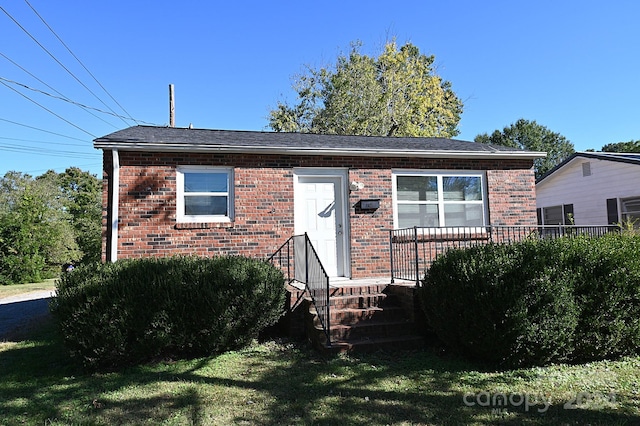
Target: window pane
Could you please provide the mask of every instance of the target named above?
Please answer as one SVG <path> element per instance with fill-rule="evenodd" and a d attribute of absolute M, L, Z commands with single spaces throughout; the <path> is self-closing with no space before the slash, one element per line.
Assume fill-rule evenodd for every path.
<path fill-rule="evenodd" d="M 546 225 L 562 225 L 564 221 L 563 222 L 563 217 L 562 206 L 556 206 L 543 209 L 544 223 Z"/>
<path fill-rule="evenodd" d="M 459 201 L 482 200 L 481 178 L 477 176 L 473 177 L 469 176 L 461 176 L 457 177 L 443 177 L 443 199 L 446 201 Z"/>
<path fill-rule="evenodd" d="M 640 198 L 634 198 L 622 200 L 622 219 L 624 223 L 633 223 L 633 227 L 637 229 L 640 228 Z"/>
<path fill-rule="evenodd" d="M 398 224 L 399 228 L 406 228 L 415 226 L 422 227 L 439 227 L 438 210 L 438 205 L 412 204 L 397 204 L 398 212 Z"/>
<path fill-rule="evenodd" d="M 217 215 L 226 216 L 228 212 L 227 207 L 227 196 L 185 196 L 185 215 Z"/>
<path fill-rule="evenodd" d="M 622 208 L 624 213 L 640 213 L 640 198 L 634 198 L 632 199 L 626 199 L 622 200 Z"/>
<path fill-rule="evenodd" d="M 397 176 L 397 199 L 403 201 L 437 201 L 437 177 L 433 176 Z"/>
<path fill-rule="evenodd" d="M 192 173 L 186 172 L 184 175 L 184 189 L 185 193 L 192 192 L 228 192 L 228 174 L 223 172 L 215 173 Z"/>
<path fill-rule="evenodd" d="M 483 226 L 483 206 L 480 204 L 467 204 L 462 203 L 458 204 L 445 204 L 444 208 L 445 226 Z"/>

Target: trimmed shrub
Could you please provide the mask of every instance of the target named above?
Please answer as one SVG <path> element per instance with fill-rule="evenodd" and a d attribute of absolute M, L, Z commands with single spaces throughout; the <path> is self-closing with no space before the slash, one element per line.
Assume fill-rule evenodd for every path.
<path fill-rule="evenodd" d="M 538 251 L 540 247 L 536 241 L 526 241 L 520 244 L 508 245 L 492 244 L 465 249 L 451 250 L 436 260 L 428 271 L 419 293 L 430 325 L 443 343 L 455 352 L 472 359 L 488 363 L 508 366 L 540 364 L 567 359 L 573 347 L 573 333 L 578 321 L 577 310 L 569 286 L 564 285 L 554 277 L 562 274 L 553 255 L 547 251 Z"/>
<path fill-rule="evenodd" d="M 144 362 L 163 357 L 183 357 L 204 356 L 244 346 L 257 336 L 262 329 L 275 323 L 283 313 L 285 293 L 283 274 L 276 268 L 262 261 L 238 256 L 212 258 L 182 257 L 124 260 L 111 264 L 97 264 L 81 266 L 61 277 L 57 283 L 57 296 L 52 300 L 51 308 L 72 356 L 80 358 L 87 367 L 113 367 Z"/>
<path fill-rule="evenodd" d="M 610 234 L 594 240 L 580 248 L 580 257 L 575 259 L 574 271 L 580 279 L 576 281 L 575 298 L 581 309 L 580 320 L 576 329 L 576 347 L 573 359 L 582 362 L 603 359 L 610 359 L 640 353 L 640 237 L 631 235 L 616 235 Z"/>
<path fill-rule="evenodd" d="M 451 250 L 436 260 L 427 272 L 419 293 L 429 325 L 444 344 L 454 352 L 475 360 L 506 367 L 515 367 L 603 359 L 640 353 L 640 238 L 627 235 L 611 234 L 600 238 L 578 237 L 554 239 L 533 239 L 509 245 L 490 244 L 466 249 Z"/>

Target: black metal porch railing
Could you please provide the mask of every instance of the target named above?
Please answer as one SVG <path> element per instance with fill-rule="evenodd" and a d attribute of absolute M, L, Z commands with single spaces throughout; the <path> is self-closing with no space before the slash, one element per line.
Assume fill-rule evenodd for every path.
<path fill-rule="evenodd" d="M 286 277 L 288 283 L 298 282 L 305 285 L 306 290 L 310 296 L 327 339 L 327 345 L 331 345 L 330 329 L 329 278 L 307 234 L 307 233 L 290 237 L 275 253 L 268 258 L 269 262 L 282 270 Z"/>
<path fill-rule="evenodd" d="M 437 256 L 452 248 L 464 248 L 492 242 L 497 243 L 507 243 L 520 241 L 529 238 L 555 238 L 566 236 L 582 235 L 599 236 L 620 230 L 618 225 L 600 226 L 542 225 L 533 226 L 494 226 L 423 228 L 418 227 L 389 230 L 391 278 L 392 284 L 397 279 L 413 281 L 418 285 L 422 276 Z"/>

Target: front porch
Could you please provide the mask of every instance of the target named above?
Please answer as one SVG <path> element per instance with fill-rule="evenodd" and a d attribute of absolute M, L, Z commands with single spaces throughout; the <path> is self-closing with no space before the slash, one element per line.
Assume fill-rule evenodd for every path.
<path fill-rule="evenodd" d="M 342 279 L 329 280 L 329 295 L 326 307 L 314 305 L 314 296 L 300 283 L 291 283 L 287 285 L 287 314 L 285 320 L 288 334 L 293 338 L 306 339 L 318 350 L 328 353 L 368 352 L 383 349 L 414 349 L 424 346 L 424 338 L 422 314 L 415 296 L 416 288 L 413 282 L 401 280 L 392 284 L 388 278 L 366 278 L 354 280 Z M 326 310 L 326 314 L 322 315 L 322 310 Z"/>
<path fill-rule="evenodd" d="M 438 256 L 453 248 L 462 248 L 491 243 L 512 243 L 526 239 L 549 238 L 582 235 L 597 236 L 620 230 L 617 226 L 481 226 L 483 227 L 412 228 L 397 230 L 389 230 L 389 248 L 390 276 L 358 279 L 338 278 L 330 279 L 307 235 L 298 235 L 290 238 L 268 260 L 282 270 L 287 278 L 287 322 L 288 334 L 294 337 L 305 337 L 320 349 L 335 352 L 368 351 L 388 347 L 396 349 L 423 345 L 426 332 L 426 323 L 417 298 L 417 292 L 426 271 Z"/>

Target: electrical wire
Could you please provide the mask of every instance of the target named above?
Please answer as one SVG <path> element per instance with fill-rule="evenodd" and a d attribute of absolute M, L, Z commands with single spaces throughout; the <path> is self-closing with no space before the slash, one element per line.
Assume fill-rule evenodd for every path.
<path fill-rule="evenodd" d="M 26 139 L 15 138 L 5 137 L 0 137 L 0 140 L 4 140 L 29 143 L 38 144 L 53 145 L 51 144 L 67 146 L 72 146 L 87 147 L 87 143 L 79 144 L 81 143 L 68 143 L 60 142 L 42 141 Z"/>
<path fill-rule="evenodd" d="M 43 81 L 20 65 L 1 52 L 0 51 L 0 55 L 27 74 L 58 94 L 62 98 L 57 98 L 69 102 L 73 104 L 74 103 L 79 106 L 81 105 L 72 101 L 67 97 L 57 90 Z M 86 109 L 91 107 L 82 108 L 88 113 L 112 127 L 117 128 L 116 126 L 112 124 L 88 110 Z M 36 89 L 32 89 L 26 85 L 22 85 L 25 87 L 32 90 L 38 90 Z M 7 81 L 12 82 L 11 80 L 4 79 Z M 15 84 L 21 84 L 16 82 L 15 82 Z M 94 107 L 90 109 L 95 109 Z"/>
<path fill-rule="evenodd" d="M 51 27 L 29 2 L 28 0 L 25 0 L 26 5 L 27 4 L 43 23 L 68 51 L 85 70 L 94 80 L 102 89 L 125 113 L 129 119 L 133 121 L 137 124 L 139 124 L 137 120 L 132 117 L 126 110 L 107 90 L 97 79 L 78 57 L 74 54 L 71 50 Z"/>
<path fill-rule="evenodd" d="M 14 81 L 0 76 L 0 80 L 4 81 L 4 82 L 20 86 L 28 90 L 36 92 L 55 99 L 59 100 L 78 106 L 83 109 L 87 109 L 96 111 L 101 113 L 110 115 L 119 118 L 128 118 L 123 116 L 116 114 L 112 112 L 106 111 L 93 107 L 82 104 L 78 102 L 73 101 L 63 95 L 57 96 L 35 88 L 33 88 L 25 84 Z M 137 123 L 152 124 L 139 120 L 133 120 Z M 115 128 L 117 128 L 116 126 L 101 119 L 105 123 L 110 125 Z"/>
<path fill-rule="evenodd" d="M 50 170 L 57 171 L 63 171 L 71 167 L 76 167 L 80 169 L 84 168 L 82 167 L 87 167 L 102 166 L 102 162 L 98 163 L 92 163 L 69 166 L 68 165 L 57 167 L 53 167 L 42 169 L 33 170 L 25 171 L 22 173 L 28 174 L 45 172 Z M 99 180 L 102 177 L 98 177 Z"/>
<path fill-rule="evenodd" d="M 50 131 L 32 126 L 17 122 L 6 119 L 0 118 L 0 121 L 2 121 L 19 126 L 20 126 L 31 129 L 61 137 L 65 138 L 79 141 L 86 142 L 84 139 L 82 139 Z"/>
<path fill-rule="evenodd" d="M 94 135 L 68 120 L 35 101 L 27 96 L 16 89 L 10 86 L 6 83 L 4 81 L 0 81 L 0 85 L 1 84 L 10 89 L 37 105 L 51 114 L 81 131 L 93 137 L 94 139 L 98 137 Z"/>
<path fill-rule="evenodd" d="M 24 154 L 49 156 L 70 158 L 91 159 L 95 159 L 101 155 L 98 153 L 84 153 L 76 151 L 52 150 L 37 148 L 24 147 L 23 145 L 1 143 L 0 146 L 0 151 L 14 152 Z"/>
<path fill-rule="evenodd" d="M 117 115 L 114 110 L 110 107 L 99 97 L 87 86 L 59 60 L 30 33 L 10 14 L 0 5 L 0 9 L 24 32 L 40 47 L 57 63 L 70 75 L 82 86 L 90 93 L 108 109 L 112 112 Z M 129 126 L 125 119 L 121 118 L 125 125 Z"/>

